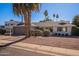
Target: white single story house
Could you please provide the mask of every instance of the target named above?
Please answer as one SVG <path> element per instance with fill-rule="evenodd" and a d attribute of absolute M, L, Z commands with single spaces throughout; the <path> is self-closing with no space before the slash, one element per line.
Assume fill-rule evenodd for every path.
<path fill-rule="evenodd" d="M 71 31 L 73 26 L 74 26 L 76 25 L 72 25 L 69 21 L 60 20 L 62 21 L 48 21 L 35 23 L 34 24 L 38 27 L 46 29 L 47 28 L 51 28 L 52 30 L 51 34 L 52 32 L 52 34 L 61 35 L 71 35 Z"/>
<path fill-rule="evenodd" d="M 56 35 L 71 35 L 71 30 L 73 26 L 74 26 L 76 25 L 72 25 L 69 21 L 60 20 L 62 21 L 52 21 L 38 22 L 32 23 L 31 26 L 32 29 L 37 27 L 45 29 L 50 28 L 53 30 L 49 33 L 51 34 Z M 12 24 L 12 28 L 10 27 L 10 28 L 9 32 L 10 30 L 12 34 L 15 34 L 20 35 L 18 34 L 24 35 L 26 30 L 25 29 L 24 25 L 22 24 L 23 25 L 18 25 L 18 22 L 12 21 L 15 22 L 11 24 L 10 22 L 11 25 L 9 26 L 11 26 Z M 13 26 L 14 23 L 16 25 Z M 9 28 L 8 24 L 7 27 Z M 9 25 L 9 22 L 8 23 Z M 6 27 L 5 26 L 5 28 L 6 28 Z"/>

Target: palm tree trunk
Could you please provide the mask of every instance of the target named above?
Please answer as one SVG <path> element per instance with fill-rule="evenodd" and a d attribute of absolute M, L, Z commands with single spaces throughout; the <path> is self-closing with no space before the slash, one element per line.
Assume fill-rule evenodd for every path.
<path fill-rule="evenodd" d="M 29 38 L 31 35 L 31 11 L 29 11 L 28 14 L 28 28 Z"/>
<path fill-rule="evenodd" d="M 26 32 L 26 36 L 29 37 L 30 37 L 31 31 L 30 33 L 31 21 L 31 11 L 30 11 L 25 15 L 24 16 L 25 26 Z"/>
<path fill-rule="evenodd" d="M 25 28 L 26 29 L 25 33 L 26 37 L 29 37 L 29 23 L 28 14 L 24 15 L 24 16 Z"/>
<path fill-rule="evenodd" d="M 23 23 L 24 18 L 23 14 L 22 16 L 21 23 Z"/>

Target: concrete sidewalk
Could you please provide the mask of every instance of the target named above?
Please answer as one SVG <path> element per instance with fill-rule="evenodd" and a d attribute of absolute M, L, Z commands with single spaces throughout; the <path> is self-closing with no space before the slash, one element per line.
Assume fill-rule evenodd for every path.
<path fill-rule="evenodd" d="M 7 41 L 5 42 L 0 42 L 0 46 L 1 45 L 13 42 L 21 39 L 25 37 L 26 36 L 16 36 L 18 37 L 14 37 L 10 38 L 12 37 L 6 38 L 4 38 L 0 39 L 1 40 Z"/>
<path fill-rule="evenodd" d="M 20 42 L 19 43 L 13 44 L 8 47 L 11 47 L 21 49 L 31 51 L 33 52 L 46 54 L 53 55 L 68 55 L 75 56 L 79 56 L 79 50 L 65 49 L 66 48 L 53 47 L 41 45 L 33 44 Z M 0 42 L 4 43 L 8 42 L 7 43 L 12 41 L 2 40 L 0 40 Z"/>

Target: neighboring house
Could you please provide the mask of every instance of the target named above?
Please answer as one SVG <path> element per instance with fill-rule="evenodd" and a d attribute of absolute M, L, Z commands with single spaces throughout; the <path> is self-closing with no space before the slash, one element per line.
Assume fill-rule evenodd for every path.
<path fill-rule="evenodd" d="M 13 32 L 13 27 L 18 25 L 19 23 L 19 22 L 12 20 L 8 21 L 6 21 L 5 24 L 6 33 L 4 34 L 12 34 Z"/>
<path fill-rule="evenodd" d="M 31 30 L 36 30 L 34 29 L 38 27 L 39 28 L 46 29 L 51 28 L 52 31 L 50 31 L 50 34 L 55 35 L 71 35 L 72 26 L 73 28 L 74 24 L 73 26 L 69 21 L 65 21 L 61 20 L 62 21 L 50 21 L 40 22 L 36 22 L 31 24 Z M 15 26 L 13 29 L 13 34 L 20 35 L 25 34 L 26 33 L 26 29 L 25 29 L 24 25 L 18 25 L 20 26 Z"/>
<path fill-rule="evenodd" d="M 44 29 L 51 28 L 52 30 L 52 32 L 49 32 L 53 35 L 71 35 L 72 26 L 73 28 L 74 24 L 73 26 L 69 21 L 60 20 L 62 21 L 48 21 L 42 22 L 34 23 L 36 26 Z"/>

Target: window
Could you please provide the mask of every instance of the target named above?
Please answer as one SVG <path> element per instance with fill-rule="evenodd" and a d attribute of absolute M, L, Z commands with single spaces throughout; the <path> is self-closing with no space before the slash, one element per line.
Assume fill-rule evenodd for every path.
<path fill-rule="evenodd" d="M 59 27 L 58 26 L 57 31 L 59 31 L 62 32 L 60 31 L 67 32 L 67 27 Z"/>
<path fill-rule="evenodd" d="M 5 26 L 9 26 L 9 24 L 5 24 Z"/>
<path fill-rule="evenodd" d="M 62 31 L 62 27 L 58 27 L 57 30 L 58 31 Z"/>
<path fill-rule="evenodd" d="M 4 25 L 7 26 L 7 24 Z"/>
<path fill-rule="evenodd" d="M 67 23 L 61 22 L 63 23 L 58 23 L 61 25 L 65 25 Z"/>
<path fill-rule="evenodd" d="M 67 28 L 65 26 L 62 30 L 65 32 L 67 32 Z"/>
<path fill-rule="evenodd" d="M 12 23 L 11 25 L 13 25 Z"/>

